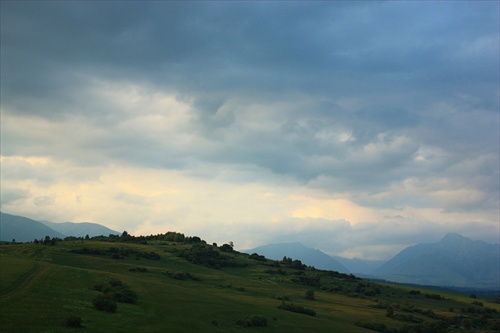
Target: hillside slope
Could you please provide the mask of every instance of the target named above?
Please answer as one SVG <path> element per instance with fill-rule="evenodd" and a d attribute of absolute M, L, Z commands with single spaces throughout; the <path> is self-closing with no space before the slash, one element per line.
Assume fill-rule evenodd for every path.
<path fill-rule="evenodd" d="M 185 237 L 181 234 L 169 233 L 163 235 L 140 237 L 126 236 L 100 237 L 89 240 L 60 241 L 53 245 L 33 244 L 0 244 L 0 328 L 6 332 L 75 332 L 71 325 L 82 325 L 83 331 L 96 333 L 133 332 L 212 332 L 217 333 L 280 332 L 371 332 L 375 331 L 398 332 L 462 332 L 464 326 L 470 331 L 489 332 L 500 326 L 499 305 L 484 298 L 473 298 L 453 292 L 439 292 L 413 287 L 394 286 L 359 279 L 351 275 L 319 270 L 304 266 L 298 261 L 280 260 L 266 260 L 263 256 L 242 254 L 234 251 L 226 244 L 220 247 L 209 245 L 197 237 Z M 103 300 L 109 304 L 115 307 L 103 307 Z"/>

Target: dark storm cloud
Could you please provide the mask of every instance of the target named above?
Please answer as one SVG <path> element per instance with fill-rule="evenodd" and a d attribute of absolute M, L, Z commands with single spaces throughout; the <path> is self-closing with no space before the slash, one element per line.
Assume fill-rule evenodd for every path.
<path fill-rule="evenodd" d="M 277 3 L 221 2 L 2 2 L 2 108 L 4 113 L 33 115 L 58 121 L 68 117 L 82 117 L 88 125 L 108 131 L 92 137 L 66 138 L 75 144 L 71 151 L 61 147 L 59 155 L 102 163 L 108 159 L 134 164 L 166 168 L 188 169 L 190 165 L 205 162 L 237 166 L 253 165 L 277 174 L 290 175 L 300 182 L 342 191 L 366 188 L 375 193 L 409 177 L 421 178 L 450 176 L 467 187 L 470 178 L 452 168 L 465 159 L 479 161 L 465 175 L 481 172 L 489 181 L 480 180 L 472 185 L 498 197 L 498 191 L 485 184 L 498 179 L 497 162 L 484 157 L 498 152 L 498 4 L 493 2 L 351 2 Z M 193 107 L 190 121 L 177 134 L 190 134 L 197 139 L 179 149 L 171 136 L 166 141 L 120 125 L 127 120 L 134 120 L 133 115 L 91 91 L 97 80 L 138 84 L 189 102 Z M 24 149 L 12 133 L 10 155 Z M 58 139 L 38 143 L 40 153 L 44 145 Z M 251 128 L 248 122 L 253 118 L 257 124 Z"/>

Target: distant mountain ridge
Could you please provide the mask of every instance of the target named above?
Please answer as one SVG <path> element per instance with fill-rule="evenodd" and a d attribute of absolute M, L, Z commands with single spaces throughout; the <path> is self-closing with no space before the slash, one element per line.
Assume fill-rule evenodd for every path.
<path fill-rule="evenodd" d="M 257 247 L 252 249 L 242 251 L 248 253 L 257 253 L 271 259 L 280 260 L 285 256 L 300 260 L 305 264 L 320 269 L 331 270 L 346 273 L 351 273 L 364 275 L 368 275 L 385 262 L 380 260 L 365 260 L 356 258 L 350 259 L 337 256 L 331 256 L 319 250 L 315 249 L 309 248 L 302 244 L 297 242 L 290 243 L 286 243 L 270 244 Z"/>
<path fill-rule="evenodd" d="M 395 282 L 458 287 L 475 287 L 500 289 L 500 244 L 491 244 L 480 241 L 475 241 L 455 233 L 449 233 L 438 243 L 418 244 L 405 249 L 374 271 L 374 275 Z"/>
<path fill-rule="evenodd" d="M 76 222 L 69 222 L 57 223 L 46 221 L 40 221 L 40 222 L 57 231 L 65 235 L 77 237 L 84 237 L 88 235 L 91 237 L 103 235 L 116 234 L 120 234 L 119 232 L 115 231 L 104 226 L 96 223 L 84 222 L 74 223 Z"/>
<path fill-rule="evenodd" d="M 84 237 L 88 234 L 90 237 L 102 235 L 116 234 L 120 233 L 99 224 L 86 222 L 82 223 L 65 222 L 65 223 L 42 222 L 20 216 L 13 215 L 0 212 L 0 241 L 4 241 L 29 242 L 35 239 L 43 239 L 45 236 L 63 238 L 70 236 L 79 237 Z"/>
<path fill-rule="evenodd" d="M 27 242 L 32 241 L 35 239 L 41 239 L 46 236 L 63 238 L 67 236 L 37 221 L 25 217 L 7 214 L 0 211 L 0 241 L 6 241 Z"/>
<path fill-rule="evenodd" d="M 440 242 L 419 244 L 405 248 L 391 259 L 386 262 L 357 259 L 349 259 L 336 256 L 330 256 L 321 251 L 308 248 L 300 243 L 290 243 L 270 244 L 243 251 L 250 254 L 257 253 L 270 259 L 281 260 L 284 256 L 300 260 L 305 264 L 317 268 L 355 274 L 367 278 L 382 279 L 394 282 L 413 284 L 465 288 L 500 290 L 500 244 L 491 244 L 480 241 L 475 241 L 455 233 L 448 233 Z"/>
<path fill-rule="evenodd" d="M 256 247 L 257 248 L 243 251 L 249 253 L 256 253 L 264 256 L 270 259 L 281 260 L 284 256 L 299 260 L 306 265 L 313 266 L 319 269 L 332 270 L 344 273 L 351 273 L 348 269 L 338 261 L 321 251 L 309 248 L 300 243 L 279 243 L 277 244 L 272 244 Z"/>

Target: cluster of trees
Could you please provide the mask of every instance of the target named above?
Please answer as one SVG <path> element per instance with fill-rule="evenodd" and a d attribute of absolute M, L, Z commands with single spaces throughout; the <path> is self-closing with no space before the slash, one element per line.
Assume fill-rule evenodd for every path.
<path fill-rule="evenodd" d="M 278 309 L 284 310 L 307 315 L 310 316 L 316 316 L 316 312 L 312 309 L 297 305 L 283 302 L 282 304 L 278 306 Z"/>
<path fill-rule="evenodd" d="M 191 237 L 185 236 L 184 234 L 176 232 L 169 232 L 162 234 L 153 235 L 145 236 L 136 236 L 130 235 L 127 231 L 123 231 L 122 235 L 117 235 L 111 234 L 108 236 L 96 236 L 89 239 L 98 241 L 113 242 L 135 243 L 140 244 L 147 244 L 149 241 L 172 242 L 188 244 L 207 243 L 199 237 L 195 236 Z"/>
<path fill-rule="evenodd" d="M 257 254 L 258 253 L 253 253 L 249 256 L 249 260 L 250 259 L 258 261 L 266 262 L 267 260 L 265 256 Z"/>
<path fill-rule="evenodd" d="M 107 283 L 100 283 L 95 285 L 93 289 L 100 292 L 102 292 L 93 299 L 92 303 L 97 310 L 109 312 L 116 312 L 117 308 L 117 302 L 122 303 L 134 304 L 137 303 L 137 294 L 121 281 L 115 279 L 110 281 Z"/>
<path fill-rule="evenodd" d="M 251 315 L 244 319 L 239 319 L 236 323 L 241 326 L 246 327 L 266 327 L 267 325 L 267 320 L 264 316 L 258 315 Z"/>
<path fill-rule="evenodd" d="M 245 267 L 246 264 L 237 262 L 233 256 L 226 255 L 222 252 L 227 252 L 230 250 L 223 245 L 220 252 L 216 247 L 203 244 L 194 244 L 192 247 L 178 252 L 177 253 L 178 256 L 198 265 L 202 265 L 210 268 L 219 269 L 223 267 Z M 234 250 L 228 245 L 231 249 L 230 251 Z"/>
<path fill-rule="evenodd" d="M 498 317 L 496 309 L 482 308 L 479 306 L 473 307 L 472 313 L 462 311 L 462 313 L 467 313 L 467 316 L 462 314 L 454 316 L 442 316 L 429 309 L 423 309 L 406 303 L 402 304 L 395 303 L 390 305 L 382 302 L 373 306 L 377 308 L 386 309 L 386 316 L 395 320 L 410 323 L 398 329 L 389 328 L 384 325 L 375 323 L 359 322 L 356 325 L 381 332 L 407 333 L 436 332 L 443 332 L 462 328 L 467 330 L 472 328 L 477 329 L 481 329 L 500 330 L 500 321 Z M 410 295 L 420 295 L 426 298 L 425 294 L 416 293 L 415 291 L 410 291 Z M 427 317 L 432 321 L 427 321 L 420 317 L 413 315 L 414 314 Z M 432 297 L 433 300 L 442 300 L 443 298 Z M 455 312 L 452 308 L 448 311 Z M 476 312 L 477 308 L 481 311 Z"/>
<path fill-rule="evenodd" d="M 188 272 L 183 271 L 171 272 L 168 271 L 164 273 L 172 278 L 179 280 L 185 280 L 200 281 L 200 278 Z"/>
<path fill-rule="evenodd" d="M 127 257 L 135 255 L 136 259 L 144 258 L 151 260 L 160 260 L 160 255 L 153 251 L 140 251 L 132 249 L 120 247 L 121 248 L 115 247 L 110 247 L 106 249 L 97 248 L 93 248 L 83 247 L 84 248 L 71 250 L 72 253 L 80 254 L 93 255 L 110 255 L 114 259 L 123 259 Z"/>
<path fill-rule="evenodd" d="M 299 260 L 293 260 L 292 258 L 284 256 L 282 260 L 279 263 L 289 268 L 300 270 L 305 270 L 308 266 L 304 264 Z"/>
<path fill-rule="evenodd" d="M 39 240 L 37 239 L 34 240 L 33 243 L 37 244 L 48 245 L 52 245 L 50 246 L 56 245 L 57 242 L 64 241 L 60 238 L 56 237 L 51 238 L 51 237 L 47 235 L 45 238 Z M 12 241 L 15 243 L 15 240 Z"/>

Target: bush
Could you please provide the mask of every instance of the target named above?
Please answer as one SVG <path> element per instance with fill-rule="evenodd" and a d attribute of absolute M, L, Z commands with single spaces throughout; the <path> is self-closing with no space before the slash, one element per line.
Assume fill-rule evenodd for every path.
<path fill-rule="evenodd" d="M 127 287 L 126 287 L 122 289 L 114 292 L 113 300 L 116 300 L 117 302 L 124 303 L 133 304 L 137 303 L 137 294 L 133 291 Z"/>
<path fill-rule="evenodd" d="M 316 312 L 314 310 L 300 306 L 292 304 L 286 304 L 284 303 L 280 305 L 279 304 L 278 309 L 279 309 L 307 315 L 312 316 L 316 316 Z"/>
<path fill-rule="evenodd" d="M 182 271 L 174 272 L 170 272 L 168 271 L 164 273 L 166 274 L 172 278 L 179 280 L 187 280 L 200 281 L 200 278 L 188 272 Z"/>
<path fill-rule="evenodd" d="M 66 318 L 66 327 L 71 328 L 82 328 L 82 321 L 81 317 L 73 316 Z"/>
<path fill-rule="evenodd" d="M 267 320 L 265 317 L 258 315 L 252 315 L 243 320 L 241 319 L 236 322 L 239 325 L 245 327 L 266 327 L 267 325 Z"/>
<path fill-rule="evenodd" d="M 273 295 L 272 298 L 275 299 L 283 301 L 289 301 L 290 299 L 290 297 L 286 295 Z"/>
<path fill-rule="evenodd" d="M 444 299 L 441 295 L 437 294 L 428 294 L 428 293 L 424 295 L 427 298 L 437 300 L 442 300 Z"/>
<path fill-rule="evenodd" d="M 251 259 L 259 261 L 265 262 L 268 260 L 265 257 L 265 256 L 257 254 L 258 253 L 253 253 L 248 257 Z"/>
<path fill-rule="evenodd" d="M 375 331 L 380 332 L 384 332 L 388 329 L 387 328 L 383 323 L 374 323 L 366 322 L 358 321 L 360 322 L 356 322 L 356 325 L 360 327 L 366 328 Z"/>
<path fill-rule="evenodd" d="M 120 280 L 114 279 L 106 283 L 99 283 L 94 285 L 93 289 L 102 293 L 102 294 L 96 296 L 93 301 L 93 304 L 96 309 L 103 311 L 112 312 L 116 312 L 117 306 L 116 302 L 124 303 L 133 304 L 137 303 L 138 295 Z"/>
<path fill-rule="evenodd" d="M 116 313 L 117 306 L 116 302 L 113 301 L 102 294 L 99 294 L 94 298 L 92 302 L 94 306 L 97 310 L 114 313 L 115 311 Z"/>

